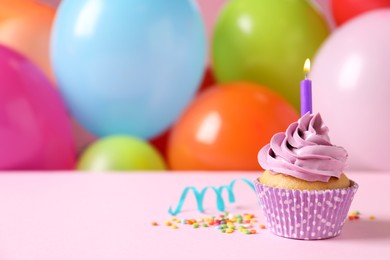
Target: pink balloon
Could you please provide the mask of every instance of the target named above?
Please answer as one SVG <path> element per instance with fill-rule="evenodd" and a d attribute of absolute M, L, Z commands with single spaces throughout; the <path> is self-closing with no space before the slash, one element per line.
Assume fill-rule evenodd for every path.
<path fill-rule="evenodd" d="M 332 31 L 336 28 L 336 24 L 333 15 L 331 5 L 331 0 L 310 0 L 310 1 L 314 8 L 320 12 L 326 21 L 328 25 L 328 26 Z"/>
<path fill-rule="evenodd" d="M 197 0 L 205 24 L 206 30 L 208 37 L 209 41 L 211 39 L 215 23 L 217 19 L 219 13 L 224 5 L 224 4 L 228 2 L 228 0 Z"/>
<path fill-rule="evenodd" d="M 312 73 L 313 87 L 313 102 L 314 110 L 321 113 L 325 122 L 330 127 L 330 136 L 334 144 L 344 146 L 350 154 L 349 161 L 350 169 L 390 170 L 389 150 L 390 144 L 390 71 L 390 50 L 390 9 L 385 9 L 365 14 L 353 20 L 336 30 L 322 46 L 314 60 Z"/>
<path fill-rule="evenodd" d="M 73 169 L 75 164 L 75 148 L 69 120 L 63 103 L 57 91 L 37 67 L 24 57 L 12 50 L 0 45 L 0 166 L 0 170 L 38 170 Z"/>

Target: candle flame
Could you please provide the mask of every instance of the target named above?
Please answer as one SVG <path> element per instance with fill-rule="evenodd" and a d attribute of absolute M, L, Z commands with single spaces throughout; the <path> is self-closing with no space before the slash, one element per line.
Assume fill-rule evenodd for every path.
<path fill-rule="evenodd" d="M 304 69 L 303 69 L 305 74 L 308 74 L 310 71 L 311 64 L 310 63 L 310 59 L 307 58 L 304 64 Z"/>

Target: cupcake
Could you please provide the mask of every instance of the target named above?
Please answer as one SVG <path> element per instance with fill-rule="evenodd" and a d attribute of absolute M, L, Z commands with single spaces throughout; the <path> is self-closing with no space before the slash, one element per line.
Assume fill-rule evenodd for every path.
<path fill-rule="evenodd" d="M 348 155 L 345 149 L 331 144 L 328 133 L 329 129 L 325 126 L 319 113 L 315 114 L 307 113 L 296 122 L 292 123 L 285 132 L 278 133 L 273 136 L 269 144 L 264 147 L 259 151 L 258 158 L 260 166 L 265 170 L 258 179 L 254 182 L 259 201 L 265 215 L 269 229 L 276 235 L 289 238 L 311 240 L 330 238 L 339 235 L 344 224 L 354 195 L 358 187 L 356 183 L 348 178 L 344 172 Z"/>

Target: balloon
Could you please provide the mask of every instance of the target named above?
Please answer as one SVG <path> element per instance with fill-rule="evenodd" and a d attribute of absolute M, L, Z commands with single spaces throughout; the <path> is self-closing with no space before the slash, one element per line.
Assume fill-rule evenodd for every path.
<path fill-rule="evenodd" d="M 58 93 L 38 68 L 25 58 L 12 50 L 0 45 L 0 75 L 1 79 L 0 92 L 0 170 L 40 170 L 73 169 L 75 162 L 75 150 L 73 138 L 71 134 L 70 121 L 67 115 L 62 101 Z"/>
<path fill-rule="evenodd" d="M 326 21 L 328 26 L 332 32 L 336 27 L 336 24 L 333 16 L 331 4 L 331 0 L 310 0 L 310 2 L 314 8 L 315 8 L 319 11 Z"/>
<path fill-rule="evenodd" d="M 52 59 L 57 79 L 66 101 L 76 119 L 88 130 L 99 136 L 119 134 L 133 135 L 147 139 L 157 135 L 169 127 L 176 119 L 195 94 L 203 73 L 205 61 L 205 35 L 200 16 L 192 1 L 114 0 L 68 0 L 60 4 L 54 26 L 51 47 Z"/>
<path fill-rule="evenodd" d="M 55 12 L 52 8 L 30 1 L 12 0 L 12 2 L 0 0 L 0 4 L 2 8 L 0 12 L 0 17 L 5 17 L 0 22 L 0 43 L 5 45 L 21 53 L 35 63 L 39 68 L 43 70 L 48 77 L 52 80 L 54 79 L 49 58 L 49 41 L 51 32 L 51 28 Z"/>
<path fill-rule="evenodd" d="M 202 82 L 198 90 L 198 94 L 202 93 L 204 91 L 212 86 L 214 86 L 216 83 L 213 71 L 212 71 L 211 67 L 207 67 L 205 72 L 204 75 Z"/>
<path fill-rule="evenodd" d="M 313 83 L 313 99 L 314 109 L 321 113 L 330 130 L 331 141 L 335 144 L 345 147 L 349 153 L 349 161 L 350 169 L 390 170 L 390 162 L 387 151 L 390 144 L 390 118 L 387 114 L 390 110 L 390 74 L 388 70 L 390 63 L 390 30 L 384 29 L 390 27 L 390 8 L 365 14 L 353 20 L 336 30 L 324 44 L 315 58 L 311 75 Z"/>
<path fill-rule="evenodd" d="M 80 125 L 76 120 L 72 119 L 72 130 L 74 137 L 76 145 L 76 148 L 77 154 L 81 154 L 89 145 L 98 139 L 97 137 L 93 135 Z"/>
<path fill-rule="evenodd" d="M 168 157 L 170 167 L 175 170 L 260 170 L 257 160 L 257 154 L 260 148 L 269 142 L 271 137 L 277 132 L 285 130 L 289 124 L 297 120 L 298 116 L 294 108 L 286 101 L 274 92 L 264 87 L 248 83 L 230 83 L 208 89 L 198 96 L 181 117 L 173 128 L 168 145 Z"/>
<path fill-rule="evenodd" d="M 34 0 L 40 2 L 44 4 L 51 5 L 49 6 L 57 7 L 59 4 L 61 0 Z"/>
<path fill-rule="evenodd" d="M 303 76 L 302 67 L 306 58 L 311 58 L 328 34 L 328 30 L 325 22 L 306 1 L 297 0 L 285 1 L 233 0 L 228 3 L 218 19 L 214 35 L 212 50 L 212 57 L 217 80 L 223 82 L 242 80 L 254 82 L 268 86 L 279 93 L 299 109 L 299 83 Z"/>
<path fill-rule="evenodd" d="M 158 136 L 150 140 L 150 143 L 161 153 L 164 158 L 167 158 L 167 145 L 169 137 L 171 133 L 171 128 L 170 128 Z M 215 80 L 213 74 L 213 73 L 210 67 L 208 67 L 205 72 L 202 82 L 198 90 L 197 94 L 201 93 L 215 84 Z"/>
<path fill-rule="evenodd" d="M 211 39 L 211 37 L 218 14 L 222 8 L 228 1 L 229 0 L 212 0 L 214 1 L 206 0 L 197 0 L 199 7 L 203 17 L 204 22 L 206 27 L 207 34 Z"/>
<path fill-rule="evenodd" d="M 146 142 L 134 137 L 128 136 L 111 136 L 99 140 L 89 146 L 80 158 L 77 168 L 80 170 L 101 171 L 117 171 L 140 170 L 163 170 L 167 168 L 160 154 L 151 146 Z"/>
<path fill-rule="evenodd" d="M 337 25 L 341 25 L 353 18 L 357 16 L 366 12 L 382 8 L 386 8 L 390 7 L 390 0 L 332 0 L 331 3 L 333 15 L 337 24 Z"/>

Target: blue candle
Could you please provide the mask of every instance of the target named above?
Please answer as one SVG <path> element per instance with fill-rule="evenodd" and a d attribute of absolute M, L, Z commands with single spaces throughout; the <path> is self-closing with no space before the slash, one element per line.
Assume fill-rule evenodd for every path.
<path fill-rule="evenodd" d="M 311 80 L 308 79 L 308 74 L 310 71 L 310 60 L 306 59 L 304 66 L 305 79 L 301 81 L 300 88 L 300 92 L 301 112 L 301 116 L 302 116 L 308 112 L 311 114 L 312 112 L 312 84 Z"/>

